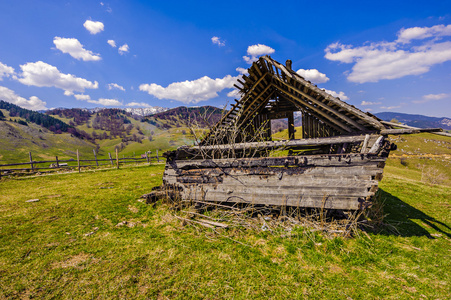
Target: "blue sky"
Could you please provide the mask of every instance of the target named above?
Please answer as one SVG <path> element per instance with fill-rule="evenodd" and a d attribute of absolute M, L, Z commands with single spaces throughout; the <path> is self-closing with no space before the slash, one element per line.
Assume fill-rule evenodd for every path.
<path fill-rule="evenodd" d="M 235 94 L 233 84 L 258 56 L 267 54 L 282 63 L 289 59 L 293 60 L 293 69 L 312 82 L 360 109 L 371 112 L 392 111 L 442 117 L 451 117 L 451 1 L 283 1 L 83 1 L 50 1 L 0 0 L 0 98 L 27 108 L 36 110 L 60 107 L 137 107 L 158 106 L 167 107 L 209 105 L 221 107 L 233 101 Z"/>

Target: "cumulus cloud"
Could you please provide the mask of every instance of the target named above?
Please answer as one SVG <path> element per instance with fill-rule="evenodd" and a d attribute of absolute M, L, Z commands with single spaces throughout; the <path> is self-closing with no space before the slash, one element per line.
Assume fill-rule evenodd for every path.
<path fill-rule="evenodd" d="M 96 34 L 104 30 L 104 25 L 102 22 L 96 21 L 86 20 L 84 24 L 82 25 L 92 34 Z"/>
<path fill-rule="evenodd" d="M 237 71 L 241 74 L 243 75 L 248 74 L 248 69 L 243 68 L 241 67 L 237 67 L 236 70 Z"/>
<path fill-rule="evenodd" d="M 116 48 L 117 46 L 115 41 L 113 40 L 108 40 L 107 42 L 111 47 Z"/>
<path fill-rule="evenodd" d="M 451 36 L 451 25 L 437 25 L 430 27 L 415 27 L 404 29 L 404 28 L 399 31 L 398 36 L 397 42 L 402 43 L 409 43 L 413 40 L 418 39 L 424 39 L 432 37 L 436 37 Z"/>
<path fill-rule="evenodd" d="M 25 98 L 19 96 L 13 91 L 5 87 L 1 86 L 0 87 L 0 99 L 14 104 L 26 109 L 35 110 L 43 110 L 47 109 L 46 107 L 46 103 L 35 96 L 31 96 L 28 100 Z"/>
<path fill-rule="evenodd" d="M 366 101 L 362 101 L 361 104 L 363 106 L 378 105 L 383 104 L 380 102 L 374 102 Z"/>
<path fill-rule="evenodd" d="M 124 54 L 129 52 L 129 46 L 126 44 L 122 45 L 121 48 L 120 46 L 118 50 L 119 54 L 123 55 Z"/>
<path fill-rule="evenodd" d="M 320 72 L 316 69 L 306 69 L 308 70 L 303 69 L 299 69 L 296 73 L 298 74 L 307 80 L 316 83 L 324 83 L 328 81 L 329 81 L 329 79 L 325 74 Z"/>
<path fill-rule="evenodd" d="M 118 89 L 124 91 L 125 91 L 124 87 L 121 86 L 115 83 L 111 83 L 109 84 L 108 85 L 108 89 L 110 90 L 114 89 Z"/>
<path fill-rule="evenodd" d="M 418 100 L 412 101 L 412 102 L 417 104 L 440 100 L 447 98 L 451 98 L 451 94 L 443 93 L 439 93 L 441 94 L 432 94 L 424 95 L 422 98 L 422 100 Z"/>
<path fill-rule="evenodd" d="M 101 98 L 97 100 L 91 100 L 87 102 L 92 103 L 103 105 L 106 106 L 121 106 L 122 104 L 121 102 L 116 99 L 109 99 Z"/>
<path fill-rule="evenodd" d="M 151 105 L 143 102 L 131 102 L 127 104 L 126 105 L 126 106 L 133 107 L 148 108 L 152 107 Z"/>
<path fill-rule="evenodd" d="M 164 87 L 154 83 L 150 84 L 140 84 L 139 89 L 148 93 L 159 99 L 170 99 L 180 101 L 186 104 L 192 103 L 196 103 L 210 99 L 218 96 L 218 92 L 228 88 L 232 88 L 238 78 L 228 75 L 223 78 L 219 78 L 213 79 L 206 76 L 192 81 L 176 82 Z"/>
<path fill-rule="evenodd" d="M 70 54 L 73 58 L 80 60 L 87 61 L 96 61 L 101 60 L 100 54 L 95 54 L 91 51 L 84 49 L 82 44 L 78 40 L 74 38 L 67 38 L 55 37 L 53 41 L 57 49 L 64 53 Z"/>
<path fill-rule="evenodd" d="M 325 92 L 333 96 L 333 97 L 337 97 L 341 99 L 342 100 L 349 100 L 349 99 L 345 94 L 345 93 L 341 91 L 339 92 L 338 93 L 332 90 L 324 89 Z"/>
<path fill-rule="evenodd" d="M 91 100 L 90 96 L 89 95 L 81 94 L 74 94 L 74 97 L 78 100 L 83 101 L 87 101 Z"/>
<path fill-rule="evenodd" d="M 218 45 L 220 47 L 225 46 L 225 41 L 221 40 L 219 37 L 215 36 L 214 35 L 211 39 L 212 43 Z"/>
<path fill-rule="evenodd" d="M 398 39 L 393 42 L 375 42 L 364 46 L 356 47 L 339 43 L 334 43 L 328 46 L 325 50 L 325 58 L 333 61 L 337 61 L 345 63 L 353 63 L 352 71 L 347 75 L 347 79 L 352 82 L 362 83 L 369 82 L 376 82 L 383 79 L 394 79 L 403 77 L 409 75 L 419 75 L 428 72 L 432 66 L 438 64 L 451 60 L 451 41 L 440 41 L 440 37 L 451 36 L 451 26 L 437 25 L 438 26 L 420 28 L 416 27 L 412 28 L 402 29 L 398 34 Z M 409 42 L 413 40 L 421 40 L 421 44 L 413 46 Z M 424 40 L 431 37 L 434 39 Z"/>
<path fill-rule="evenodd" d="M 8 66 L 0 62 L 0 81 L 1 81 L 3 77 L 7 77 L 13 75 L 14 75 L 14 68 Z"/>
<path fill-rule="evenodd" d="M 64 90 L 66 95 L 74 92 L 84 92 L 85 89 L 98 89 L 98 81 L 92 82 L 82 78 L 76 77 L 74 75 L 61 73 L 56 67 L 41 61 L 33 63 L 28 63 L 20 66 L 22 70 L 22 74 L 19 74 L 18 81 L 26 85 L 42 87 L 55 87 Z"/>
<path fill-rule="evenodd" d="M 89 103 L 106 106 L 121 106 L 122 104 L 121 102 L 116 99 L 109 99 L 101 98 L 97 100 L 93 100 L 89 95 L 81 94 L 75 94 L 74 96 L 77 100 L 81 101 L 85 101 Z"/>
<path fill-rule="evenodd" d="M 262 44 L 258 44 L 256 45 L 252 45 L 248 47 L 247 52 L 247 56 L 243 56 L 243 59 L 249 64 L 251 64 L 258 59 L 259 56 L 274 53 L 275 51 L 274 49 L 268 46 Z"/>

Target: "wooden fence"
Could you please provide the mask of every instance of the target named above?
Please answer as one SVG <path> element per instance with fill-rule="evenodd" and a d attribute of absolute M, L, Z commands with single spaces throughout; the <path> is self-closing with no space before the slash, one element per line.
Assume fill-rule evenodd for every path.
<path fill-rule="evenodd" d="M 114 158 L 112 157 L 111 153 L 107 153 L 109 158 L 101 159 L 97 158 L 97 153 L 93 149 L 94 159 L 80 159 L 80 155 L 78 149 L 76 151 L 76 159 L 72 158 L 63 160 L 58 159 L 57 155 L 54 160 L 34 161 L 31 152 L 29 152 L 29 161 L 27 162 L 3 164 L 0 164 L 0 177 L 7 175 L 27 174 L 41 172 L 53 172 L 62 169 L 75 169 L 81 172 L 81 168 L 95 168 L 105 166 L 110 166 L 119 169 L 120 165 L 123 165 L 133 163 L 152 163 L 152 161 L 160 162 L 160 158 L 157 150 L 155 156 L 151 156 L 151 151 L 147 151 L 138 157 L 124 157 L 120 158 L 117 149 Z"/>

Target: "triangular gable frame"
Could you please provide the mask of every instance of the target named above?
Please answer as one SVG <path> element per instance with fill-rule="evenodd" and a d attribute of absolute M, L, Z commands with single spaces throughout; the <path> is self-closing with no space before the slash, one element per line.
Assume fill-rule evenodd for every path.
<path fill-rule="evenodd" d="M 259 125 L 268 127 L 269 120 L 274 119 L 274 113 L 284 114 L 288 116 L 289 124 L 293 119 L 293 111 L 299 111 L 303 112 L 303 129 L 304 137 L 310 137 L 375 133 L 386 128 L 375 116 L 367 114 L 318 88 L 317 86 L 306 80 L 291 69 L 291 61 L 287 60 L 286 67 L 268 56 L 261 56 L 248 70 L 248 75 L 244 75 L 238 81 L 242 86 L 235 85 L 241 95 L 241 99 L 236 102 L 223 118 L 212 129 L 204 139 L 201 144 L 240 142 L 244 140 L 237 140 L 231 141 L 228 132 L 232 130 L 239 130 L 246 131 L 250 123 L 254 122 L 254 128 Z M 275 112 L 266 107 L 271 100 L 284 104 L 285 108 Z M 266 128 L 268 140 L 271 136 L 270 129 Z M 290 139 L 294 139 L 294 134 L 290 134 Z"/>

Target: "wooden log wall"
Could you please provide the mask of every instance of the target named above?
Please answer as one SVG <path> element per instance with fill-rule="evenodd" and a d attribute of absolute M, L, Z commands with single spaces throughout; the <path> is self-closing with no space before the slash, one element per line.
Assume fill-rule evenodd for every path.
<path fill-rule="evenodd" d="M 322 155 L 291 157 L 265 158 L 257 158 L 171 161 L 167 163 L 163 179 L 165 186 L 177 186 L 181 191 L 182 199 L 197 201 L 230 202 L 270 205 L 290 206 L 350 210 L 364 209 L 369 203 L 369 199 L 377 190 L 378 182 L 382 177 L 382 173 L 386 158 L 368 154 L 348 154 L 344 155 Z"/>
<path fill-rule="evenodd" d="M 341 133 L 329 126 L 315 117 L 308 113 L 304 112 L 302 114 L 302 124 L 303 138 L 309 138 L 328 137 L 337 136 Z"/>

